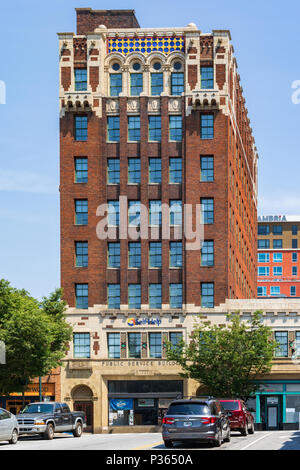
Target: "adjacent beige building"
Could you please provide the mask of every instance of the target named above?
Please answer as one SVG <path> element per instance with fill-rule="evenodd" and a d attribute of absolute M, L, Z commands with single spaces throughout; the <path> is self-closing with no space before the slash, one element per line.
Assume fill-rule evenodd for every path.
<path fill-rule="evenodd" d="M 179 396 L 195 396 L 200 391 L 198 382 L 181 378 L 179 367 L 173 362 L 167 360 L 165 352 L 165 341 L 169 340 L 175 343 L 179 338 L 188 339 L 195 323 L 202 319 L 217 324 L 224 324 L 228 321 L 226 315 L 237 311 L 246 322 L 257 309 L 263 311 L 264 322 L 271 327 L 280 346 L 275 358 L 271 374 L 263 379 L 260 390 L 254 398 L 248 402 L 255 415 L 257 428 L 272 429 L 298 428 L 300 408 L 300 366 L 297 355 L 297 344 L 300 355 L 300 300 L 275 299 L 265 300 L 228 300 L 223 304 L 212 309 L 201 309 L 196 313 L 175 312 L 137 311 L 97 312 L 96 307 L 85 310 L 68 308 L 68 319 L 74 329 L 74 335 L 62 372 L 62 399 L 68 402 L 72 408 L 85 410 L 88 418 L 88 429 L 96 433 L 159 431 L 161 419 L 171 400 Z"/>

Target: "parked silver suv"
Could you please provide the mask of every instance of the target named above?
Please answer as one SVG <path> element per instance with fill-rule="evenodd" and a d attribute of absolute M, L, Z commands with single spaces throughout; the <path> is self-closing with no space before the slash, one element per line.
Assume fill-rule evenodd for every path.
<path fill-rule="evenodd" d="M 221 404 L 218 400 L 212 397 L 203 397 L 195 398 L 193 397 L 189 399 L 181 399 L 173 401 L 169 406 L 167 413 L 163 419 L 162 430 L 162 435 L 166 448 L 173 447 L 174 442 L 185 442 L 189 441 L 210 442 L 215 446 L 221 446 L 223 441 L 230 442 L 230 425 L 228 417 Z"/>

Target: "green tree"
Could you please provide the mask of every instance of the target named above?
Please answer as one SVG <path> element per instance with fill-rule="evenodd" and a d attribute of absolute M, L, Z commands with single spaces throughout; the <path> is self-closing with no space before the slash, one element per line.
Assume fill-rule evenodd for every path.
<path fill-rule="evenodd" d="M 61 365 L 61 361 L 67 352 L 68 343 L 71 339 L 72 329 L 65 319 L 65 312 L 66 304 L 61 299 L 62 291 L 58 289 L 40 302 L 30 296 L 28 292 L 11 287 L 8 281 L 0 279 L 0 339 L 5 343 L 6 353 L 6 364 L 0 364 L 0 395 L 7 395 L 13 392 L 25 392 L 27 384 L 35 378 L 49 373 L 51 369 Z"/>
<path fill-rule="evenodd" d="M 271 371 L 272 361 L 277 344 L 273 339 L 272 329 L 262 323 L 262 311 L 256 311 L 248 322 L 242 321 L 238 313 L 227 315 L 228 325 L 221 326 L 201 321 L 196 324 L 188 342 L 181 341 L 175 348 L 168 342 L 167 347 L 167 355 L 169 360 L 176 361 L 181 367 L 183 371 L 181 375 L 185 377 L 197 380 L 209 394 L 219 397 L 238 397 L 246 399 L 255 393 L 257 386 L 254 381 Z"/>

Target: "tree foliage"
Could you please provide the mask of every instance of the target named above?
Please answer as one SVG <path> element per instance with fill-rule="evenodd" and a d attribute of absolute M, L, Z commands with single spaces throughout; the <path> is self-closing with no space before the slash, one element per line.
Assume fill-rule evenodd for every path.
<path fill-rule="evenodd" d="M 262 312 L 256 311 L 248 322 L 242 321 L 238 313 L 227 315 L 227 326 L 213 325 L 209 322 L 198 321 L 187 343 L 182 340 L 175 348 L 168 342 L 167 347 L 167 355 L 169 360 L 176 361 L 182 368 L 182 376 L 197 380 L 212 395 L 219 397 L 238 397 L 246 399 L 255 393 L 257 386 L 254 381 L 271 371 L 272 361 L 277 344 L 273 339 L 272 329 L 262 323 Z"/>
<path fill-rule="evenodd" d="M 0 364 L 0 395 L 7 395 L 13 392 L 22 392 L 26 390 L 26 386 L 32 379 L 49 373 L 51 369 L 59 366 L 67 351 L 67 345 L 71 338 L 72 328 L 66 321 L 65 316 L 66 303 L 61 300 L 62 291 L 58 289 L 40 302 L 29 295 L 27 291 L 11 287 L 8 281 L 0 280 L 0 340 L 4 342 L 6 350 L 6 364 Z"/>

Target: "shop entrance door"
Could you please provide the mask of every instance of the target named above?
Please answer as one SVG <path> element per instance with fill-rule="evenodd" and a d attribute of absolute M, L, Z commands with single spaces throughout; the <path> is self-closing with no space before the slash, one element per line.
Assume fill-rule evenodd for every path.
<path fill-rule="evenodd" d="M 85 413 L 86 419 L 86 423 L 87 425 L 85 429 L 85 432 L 93 432 L 93 402 L 84 401 L 78 402 L 80 401 L 76 401 L 75 403 L 74 401 L 74 411 L 82 411 Z"/>
<path fill-rule="evenodd" d="M 266 405 L 267 411 L 266 416 L 267 420 L 266 424 L 268 430 L 278 430 L 279 428 L 279 398 L 280 397 L 277 396 L 273 397 L 267 397 Z"/>

